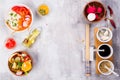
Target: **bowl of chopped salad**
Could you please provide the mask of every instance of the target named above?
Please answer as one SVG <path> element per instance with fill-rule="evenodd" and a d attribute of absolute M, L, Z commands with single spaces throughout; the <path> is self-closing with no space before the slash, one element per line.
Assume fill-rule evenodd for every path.
<path fill-rule="evenodd" d="M 17 4 L 19 5 L 15 5 L 11 7 L 9 11 L 5 17 L 5 22 L 7 26 L 11 29 L 15 31 L 22 31 L 30 27 L 32 23 L 33 19 L 33 15 L 31 9 L 25 5 L 23 4 Z"/>
<path fill-rule="evenodd" d="M 8 62 L 8 66 L 11 72 L 16 75 L 19 76 L 27 75 L 32 69 L 33 65 L 32 64 L 32 59 L 29 54 L 25 51 L 18 51 L 16 52 L 15 52 L 9 57 Z"/>

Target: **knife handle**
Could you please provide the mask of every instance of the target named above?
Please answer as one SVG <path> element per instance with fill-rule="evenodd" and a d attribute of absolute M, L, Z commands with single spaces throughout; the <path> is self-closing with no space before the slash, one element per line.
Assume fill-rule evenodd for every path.
<path fill-rule="evenodd" d="M 90 76 L 91 74 L 91 62 L 90 61 L 86 61 L 85 64 L 85 72 L 86 76 Z"/>

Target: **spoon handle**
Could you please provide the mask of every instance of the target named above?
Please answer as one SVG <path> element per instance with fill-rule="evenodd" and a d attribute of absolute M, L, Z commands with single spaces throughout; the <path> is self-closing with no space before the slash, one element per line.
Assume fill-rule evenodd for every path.
<path fill-rule="evenodd" d="M 107 69 L 115 75 L 118 76 L 120 75 L 106 66 L 104 67 Z"/>
<path fill-rule="evenodd" d="M 101 49 L 94 49 L 95 52 L 99 51 L 103 51 L 104 53 L 104 49 L 100 50 Z"/>
<path fill-rule="evenodd" d="M 111 70 L 111 71 L 114 75 L 119 76 L 119 74 Z"/>

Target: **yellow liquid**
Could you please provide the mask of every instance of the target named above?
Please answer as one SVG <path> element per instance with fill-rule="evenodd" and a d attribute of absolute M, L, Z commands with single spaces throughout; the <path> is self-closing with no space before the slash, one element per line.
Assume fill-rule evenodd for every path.
<path fill-rule="evenodd" d="M 49 7 L 47 5 L 43 4 L 39 6 L 38 9 L 38 13 L 42 15 L 43 16 L 48 14 L 49 12 Z"/>
<path fill-rule="evenodd" d="M 24 39 L 23 44 L 24 46 L 29 47 L 34 43 L 37 37 L 40 33 L 40 31 L 36 29 L 34 29 L 30 35 L 28 37 Z"/>

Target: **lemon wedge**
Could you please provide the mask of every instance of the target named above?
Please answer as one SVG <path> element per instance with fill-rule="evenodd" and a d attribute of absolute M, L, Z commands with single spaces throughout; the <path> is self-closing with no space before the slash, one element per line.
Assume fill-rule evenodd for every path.
<path fill-rule="evenodd" d="M 22 70 L 25 72 L 29 71 L 33 68 L 32 67 L 30 59 L 29 61 L 25 61 L 22 65 Z"/>

